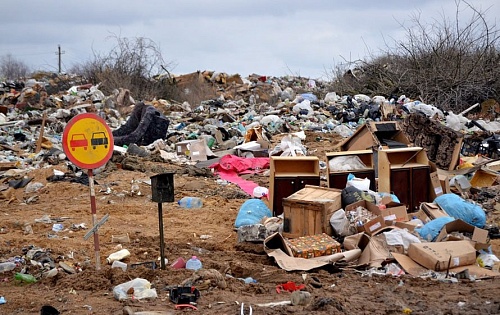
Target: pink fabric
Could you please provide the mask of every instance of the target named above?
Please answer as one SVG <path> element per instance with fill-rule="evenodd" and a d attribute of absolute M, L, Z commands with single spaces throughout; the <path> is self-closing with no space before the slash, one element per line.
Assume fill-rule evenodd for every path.
<path fill-rule="evenodd" d="M 233 155 L 226 155 L 221 158 L 218 163 L 214 163 L 208 167 L 213 168 L 220 178 L 226 180 L 239 186 L 244 191 L 252 196 L 254 188 L 260 186 L 253 181 L 245 180 L 237 175 L 240 174 L 254 173 L 266 168 L 269 168 L 269 158 L 243 158 Z"/>

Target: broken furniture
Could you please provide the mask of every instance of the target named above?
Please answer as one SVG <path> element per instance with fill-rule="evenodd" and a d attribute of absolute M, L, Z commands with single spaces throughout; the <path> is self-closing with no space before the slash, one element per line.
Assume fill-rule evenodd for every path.
<path fill-rule="evenodd" d="M 388 121 L 384 122 L 368 122 L 356 130 L 356 131 L 351 137 L 346 139 L 340 146 L 340 151 L 349 151 L 373 149 L 379 149 L 380 147 L 393 148 L 398 148 L 407 147 L 410 143 L 409 139 L 401 129 L 398 122 L 392 121 Z"/>
<path fill-rule="evenodd" d="M 422 114 L 410 114 L 405 120 L 403 125 L 409 140 L 416 146 L 422 147 L 426 149 L 429 160 L 436 164 L 437 167 L 444 170 L 454 170 L 459 163 L 460 153 L 464 136 L 463 134 L 443 125 L 438 121 L 431 120 L 430 118 Z"/>
<path fill-rule="evenodd" d="M 376 191 L 376 187 L 375 172 L 373 160 L 373 152 L 371 149 L 369 150 L 347 151 L 326 153 L 327 165 L 327 177 L 328 187 L 333 188 L 342 189 L 346 188 L 347 178 L 349 174 L 353 174 L 357 178 L 368 178 L 370 181 L 370 190 Z M 357 157 L 367 167 L 363 169 L 354 169 L 350 170 L 342 171 L 333 170 L 330 165 L 330 161 L 335 158 L 340 157 L 346 157 L 348 156 Z"/>
<path fill-rule="evenodd" d="M 425 202 L 429 201 L 430 178 L 430 168 L 428 159 L 425 150 L 420 147 L 409 147 L 407 148 L 378 150 L 378 192 L 394 193 L 402 203 L 408 205 L 408 212 L 414 212 L 418 210 L 421 202 Z"/>
<path fill-rule="evenodd" d="M 282 200 L 303 188 L 307 185 L 320 186 L 319 157 L 307 156 L 297 156 L 293 157 L 289 156 L 284 157 L 280 156 L 274 156 L 270 158 L 269 198 L 270 202 L 270 209 L 273 213 L 273 216 L 277 216 L 283 213 L 283 209 Z"/>

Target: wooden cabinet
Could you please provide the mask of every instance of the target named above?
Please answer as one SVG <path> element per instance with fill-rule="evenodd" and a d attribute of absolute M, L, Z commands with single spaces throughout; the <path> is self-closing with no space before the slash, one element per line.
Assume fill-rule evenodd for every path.
<path fill-rule="evenodd" d="M 283 207 L 282 203 L 283 199 L 302 189 L 307 185 L 320 186 L 319 163 L 319 159 L 316 157 L 303 156 L 301 157 L 270 157 L 270 184 L 269 191 L 270 209 L 273 213 L 274 217 L 283 213 Z"/>
<path fill-rule="evenodd" d="M 376 185 L 375 172 L 373 164 L 373 150 L 360 150 L 356 151 L 347 151 L 326 153 L 328 177 L 327 178 L 329 188 L 345 189 L 348 175 L 351 174 L 358 178 L 368 178 L 370 181 L 370 190 L 376 191 Z M 356 168 L 349 170 L 340 170 L 331 168 L 330 161 L 339 157 L 349 157 L 349 156 L 358 158 L 367 167 L 363 168 Z"/>
<path fill-rule="evenodd" d="M 428 159 L 425 150 L 420 147 L 408 147 L 410 148 L 378 150 L 378 191 L 394 193 L 400 201 L 408 206 L 408 212 L 414 212 L 418 210 L 421 202 L 428 202 L 430 197 L 429 195 L 430 181 L 430 168 Z"/>

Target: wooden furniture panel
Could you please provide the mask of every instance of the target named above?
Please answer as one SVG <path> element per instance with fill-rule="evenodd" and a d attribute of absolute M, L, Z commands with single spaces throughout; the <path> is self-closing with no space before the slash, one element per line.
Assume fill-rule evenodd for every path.
<path fill-rule="evenodd" d="M 295 157 L 270 157 L 270 178 L 269 191 L 270 209 L 273 213 L 274 216 L 282 214 L 283 210 L 282 200 L 299 190 L 305 187 L 305 185 L 313 185 L 320 186 L 319 163 L 318 157 L 308 156 Z"/>

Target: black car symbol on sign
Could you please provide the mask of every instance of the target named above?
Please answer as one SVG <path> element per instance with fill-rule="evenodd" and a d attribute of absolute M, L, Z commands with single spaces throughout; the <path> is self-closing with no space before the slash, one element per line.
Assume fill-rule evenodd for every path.
<path fill-rule="evenodd" d="M 103 132 L 95 132 L 92 134 L 91 143 L 93 149 L 96 149 L 96 146 L 103 145 L 106 149 L 108 146 L 108 138 L 107 138 L 105 133 Z"/>

